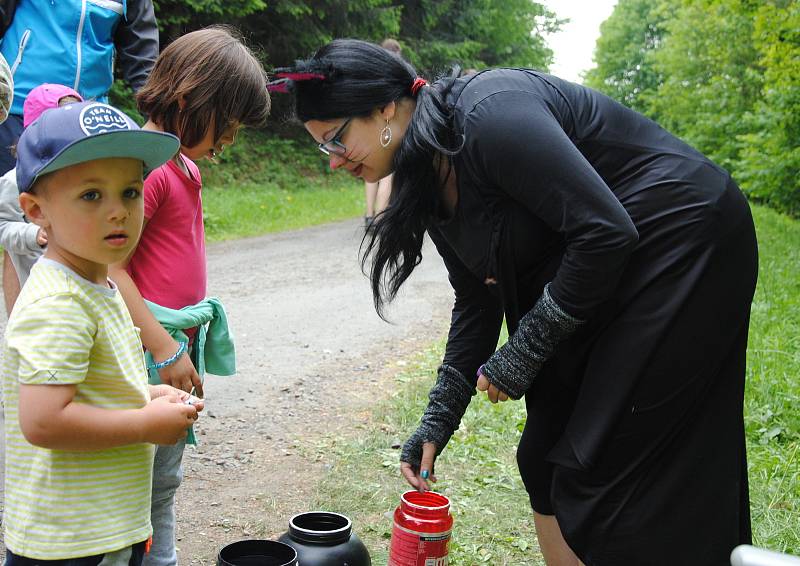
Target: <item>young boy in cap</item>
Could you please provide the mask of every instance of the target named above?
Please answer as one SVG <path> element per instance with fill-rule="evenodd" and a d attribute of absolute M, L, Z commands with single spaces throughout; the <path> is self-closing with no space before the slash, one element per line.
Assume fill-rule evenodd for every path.
<path fill-rule="evenodd" d="M 6 409 L 6 463 L 4 527 L 8 566 L 41 564 L 69 559 L 69 565 L 139 565 L 151 534 L 150 505 L 153 444 L 167 444 L 182 439 L 202 408 L 202 402 L 170 386 L 148 386 L 141 341 L 115 284 L 107 278 L 108 266 L 127 256 L 139 237 L 143 215 L 142 190 L 143 172 L 159 166 L 178 151 L 178 139 L 168 134 L 142 131 L 123 112 L 102 103 L 84 102 L 49 110 L 23 132 L 18 144 L 17 180 L 21 205 L 26 217 L 46 230 L 49 242 L 44 256 L 33 268 L 13 310 L 7 326 L 3 386 Z"/>

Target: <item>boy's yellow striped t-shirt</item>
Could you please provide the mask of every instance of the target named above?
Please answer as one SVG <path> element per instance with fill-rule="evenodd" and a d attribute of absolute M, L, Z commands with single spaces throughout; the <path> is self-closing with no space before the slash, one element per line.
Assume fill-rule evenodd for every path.
<path fill-rule="evenodd" d="M 5 402 L 6 461 L 4 525 L 5 545 L 14 553 L 26 557 L 50 560 L 95 555 L 120 549 L 145 540 L 151 535 L 150 509 L 153 445 L 144 443 L 93 451 L 66 451 L 41 448 L 28 443 L 21 431 L 18 420 L 19 384 L 73 384 L 78 387 L 73 401 L 112 410 L 142 408 L 149 400 L 146 370 L 140 338 L 118 290 L 91 283 L 57 262 L 42 258 L 33 268 L 7 324 L 4 354 L 3 391 Z"/>

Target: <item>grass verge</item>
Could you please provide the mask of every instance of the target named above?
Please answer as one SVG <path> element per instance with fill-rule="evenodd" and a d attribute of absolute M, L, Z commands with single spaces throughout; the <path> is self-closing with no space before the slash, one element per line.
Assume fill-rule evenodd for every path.
<path fill-rule="evenodd" d="M 745 405 L 751 488 L 751 504 L 756 544 L 779 551 L 800 554 L 800 429 L 800 379 L 800 285 L 800 222 L 763 207 L 754 207 L 759 240 L 760 265 L 758 287 L 753 305 L 748 353 L 748 380 Z"/>
<path fill-rule="evenodd" d="M 800 399 L 800 347 L 800 223 L 762 207 L 754 207 L 760 245 L 760 279 L 754 303 L 750 334 L 746 412 L 754 538 L 756 545 L 800 555 L 800 414 L 796 408 Z M 487 563 L 525 566 L 544 564 L 536 545 L 530 508 L 516 468 L 514 453 L 525 419 L 524 404 L 511 402 L 494 406 L 479 397 L 472 404 L 459 431 L 438 460 L 439 482 L 436 489 L 448 495 L 454 503 L 455 520 L 450 562 L 458 566 Z M 331 471 L 320 484 L 315 506 L 343 512 L 354 521 L 355 529 L 369 547 L 376 565 L 387 562 L 392 512 L 406 486 L 399 474 L 397 447 L 415 427 L 427 401 L 427 392 L 442 355 L 442 343 L 420 354 L 410 370 L 406 367 L 396 378 L 395 393 L 371 412 L 369 425 L 362 425 L 350 439 L 329 437 L 310 449 L 315 457 L 330 463 Z"/>
<path fill-rule="evenodd" d="M 212 188 L 204 190 L 204 218 L 208 241 L 218 241 L 306 227 L 355 217 L 363 213 L 364 202 L 363 187 L 357 187 L 346 179 L 341 182 L 331 179 L 319 181 L 305 180 L 305 186 L 289 189 L 278 186 L 259 184 L 249 184 L 230 189 Z"/>
<path fill-rule="evenodd" d="M 516 466 L 513 452 L 525 421 L 524 405 L 520 403 L 491 404 L 476 398 L 448 447 L 436 461 L 440 472 L 436 490 L 447 495 L 453 503 L 454 529 L 450 553 L 451 564 L 483 564 L 523 566 L 543 563 L 536 547 L 532 516 Z M 396 377 L 395 391 L 389 400 L 371 412 L 369 424 L 361 425 L 350 440 L 332 437 L 321 440 L 310 455 L 330 463 L 330 472 L 320 484 L 317 499 L 312 507 L 331 509 L 345 514 L 353 520 L 355 529 L 371 551 L 373 564 L 386 564 L 392 523 L 390 514 L 399 502 L 399 496 L 405 489 L 405 482 L 400 479 L 397 446 L 414 429 L 426 402 L 434 368 L 440 363 L 442 345 L 437 345 L 422 353 L 415 362 Z"/>
<path fill-rule="evenodd" d="M 309 140 L 280 138 L 263 132 L 244 130 L 236 144 L 223 153 L 216 164 L 200 162 L 204 185 L 203 194 L 206 232 L 209 242 L 250 236 L 310 226 L 358 216 L 364 212 L 364 184 L 341 173 L 330 173 L 327 163 Z"/>

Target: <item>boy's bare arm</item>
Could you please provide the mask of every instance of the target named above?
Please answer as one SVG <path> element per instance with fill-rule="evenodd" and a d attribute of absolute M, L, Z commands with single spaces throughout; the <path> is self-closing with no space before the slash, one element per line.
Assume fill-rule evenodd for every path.
<path fill-rule="evenodd" d="M 178 391 L 171 395 L 162 395 L 141 408 L 120 410 L 101 408 L 74 401 L 76 385 L 29 385 L 21 384 L 19 392 L 19 421 L 22 432 L 28 442 L 34 445 L 50 449 L 83 451 L 104 449 L 138 443 L 171 444 L 186 436 L 188 427 L 197 419 L 198 407 L 183 403 Z"/>

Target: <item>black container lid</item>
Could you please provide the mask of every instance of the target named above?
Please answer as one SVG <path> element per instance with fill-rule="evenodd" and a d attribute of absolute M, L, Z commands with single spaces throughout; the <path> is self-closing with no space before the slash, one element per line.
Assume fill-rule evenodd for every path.
<path fill-rule="evenodd" d="M 221 549 L 218 555 L 217 566 L 231 566 L 241 564 L 260 564 L 264 566 L 297 566 L 297 551 L 291 546 L 281 542 L 269 540 L 251 539 L 253 540 L 242 540 L 228 545 Z"/>
<path fill-rule="evenodd" d="M 352 531 L 352 522 L 343 515 L 331 512 L 318 511 L 297 514 L 290 519 L 289 526 L 289 534 L 291 538 L 299 542 L 324 545 L 337 544 L 348 541 Z"/>

